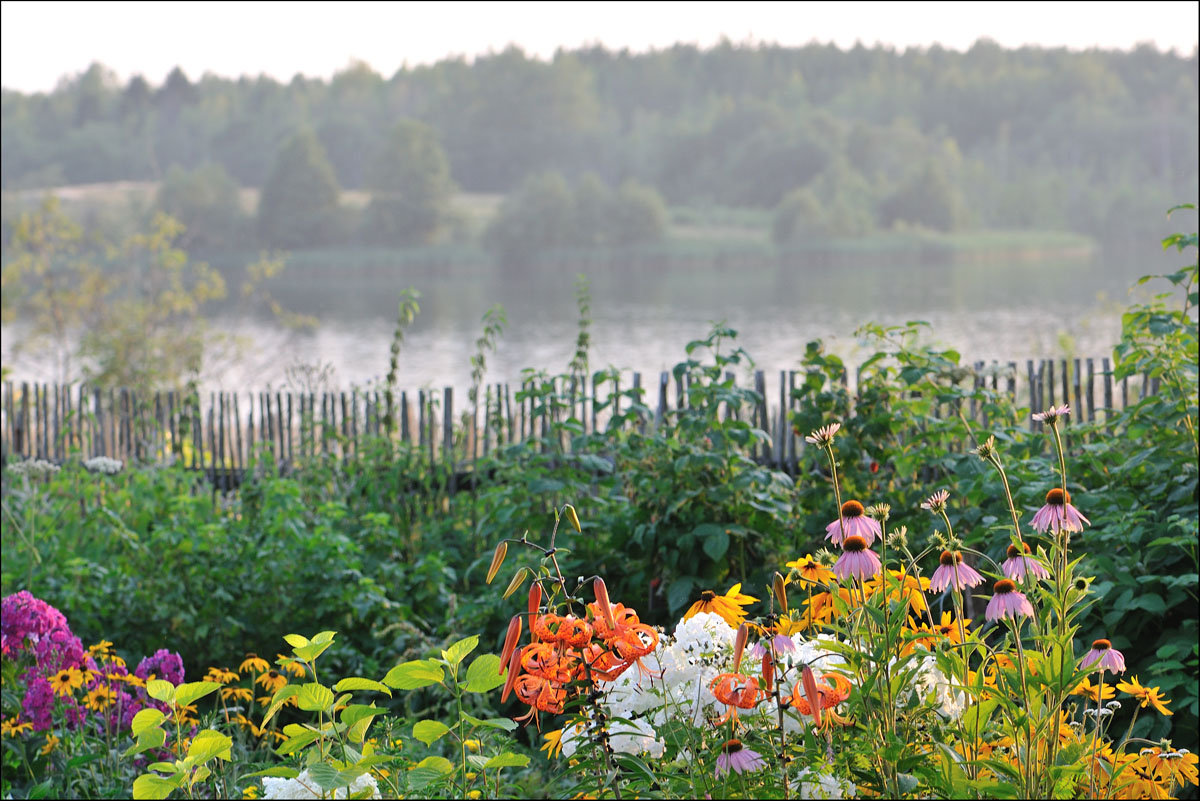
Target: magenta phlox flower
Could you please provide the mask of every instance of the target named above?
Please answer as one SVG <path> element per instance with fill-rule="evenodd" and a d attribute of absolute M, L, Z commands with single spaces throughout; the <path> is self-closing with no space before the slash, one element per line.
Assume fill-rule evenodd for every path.
<path fill-rule="evenodd" d="M 840 517 L 826 526 L 827 533 L 825 538 L 831 540 L 836 545 L 842 545 L 845 537 L 854 536 L 859 536 L 865 539 L 868 547 L 874 542 L 875 538 L 882 535 L 882 530 L 879 522 L 866 515 L 863 505 L 858 500 L 849 500 L 842 504 Z"/>
<path fill-rule="evenodd" d="M 731 772 L 739 774 L 755 771 L 764 768 L 766 764 L 760 754 L 744 746 L 740 740 L 732 739 L 725 742 L 721 748 L 721 754 L 717 757 L 715 776 L 719 779 L 723 774 Z"/>
<path fill-rule="evenodd" d="M 1047 492 L 1044 505 L 1036 512 L 1031 522 L 1032 528 L 1040 533 L 1065 531 L 1070 532 L 1078 532 L 1083 530 L 1084 525 L 1090 525 L 1090 521 L 1071 504 L 1071 497 L 1069 493 L 1059 488 L 1054 488 Z"/>
<path fill-rule="evenodd" d="M 988 621 L 998 620 L 1008 616 L 1015 620 L 1021 616 L 1033 617 L 1034 612 L 1033 607 L 1024 594 L 1016 590 L 1014 582 L 1009 579 L 1002 579 L 994 584 L 994 594 L 986 609 L 985 616 Z"/>
<path fill-rule="evenodd" d="M 1111 642 L 1106 639 L 1098 639 L 1093 642 L 1092 648 L 1084 657 L 1080 667 L 1087 668 L 1091 667 L 1103 670 L 1107 670 L 1117 673 L 1124 672 L 1126 668 L 1124 655 L 1118 650 L 1112 647 Z"/>
<path fill-rule="evenodd" d="M 49 682 L 46 678 L 35 675 L 32 670 L 25 674 L 23 681 L 26 685 L 26 692 L 22 702 L 22 717 L 33 724 L 34 731 L 43 731 L 50 728 L 52 724 L 52 716 L 55 700 L 55 695 Z"/>
<path fill-rule="evenodd" d="M 79 638 L 67 628 L 59 628 L 51 631 L 39 639 L 34 649 L 38 671 L 43 675 L 48 676 L 62 670 L 72 668 L 95 668 L 94 663 L 86 653 Z"/>
<path fill-rule="evenodd" d="M 181 657 L 176 653 L 171 652 L 166 649 L 160 649 L 152 656 L 143 658 L 136 669 L 134 675 L 145 680 L 152 672 L 157 678 L 171 682 L 175 685 L 182 684 L 184 677 L 184 669 Z"/>
<path fill-rule="evenodd" d="M 61 612 L 49 604 L 35 597 L 27 591 L 23 590 L 5 597 L 0 602 L 0 649 L 4 656 L 13 657 L 26 647 L 26 640 L 34 644 L 51 631 L 68 628 L 67 620 Z"/>
<path fill-rule="evenodd" d="M 930 591 L 935 593 L 945 591 L 951 588 L 959 592 L 968 587 L 976 586 L 984 581 L 984 577 L 964 562 L 960 551 L 943 551 L 939 558 L 939 566 L 934 572 L 930 581 Z"/>
<path fill-rule="evenodd" d="M 863 581 L 880 573 L 882 568 L 879 557 L 869 549 L 866 541 L 863 537 L 855 535 L 847 537 L 842 544 L 843 552 L 834 566 L 834 573 L 839 579 L 844 580 L 852 577 Z"/>

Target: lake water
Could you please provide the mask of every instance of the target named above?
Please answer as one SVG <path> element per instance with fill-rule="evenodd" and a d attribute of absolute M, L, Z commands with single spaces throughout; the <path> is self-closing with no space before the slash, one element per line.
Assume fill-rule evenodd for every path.
<path fill-rule="evenodd" d="M 796 258 L 786 263 L 586 268 L 591 282 L 591 362 L 594 369 L 610 365 L 654 375 L 682 360 L 687 342 L 705 337 L 714 321 L 722 321 L 739 332 L 738 342 L 764 370 L 796 369 L 808 340 L 825 339 L 829 348 L 852 361 L 866 352 L 852 333 L 865 322 L 929 321 L 931 340 L 957 349 L 966 361 L 1038 358 L 1064 355 L 1108 356 L 1119 335 L 1121 312 L 1131 299 L 1130 287 L 1140 275 L 1177 269 L 1183 258 L 1151 251 L 1130 259 L 1102 253 L 1091 257 L 1036 260 L 990 259 L 916 263 L 915 257 L 842 259 Z M 470 385 L 470 358 L 482 329 L 480 318 L 493 303 L 504 304 L 509 323 L 496 352 L 488 356 L 488 381 L 516 381 L 525 366 L 564 371 L 574 350 L 578 321 L 574 298 L 575 265 L 506 276 L 482 263 L 458 268 L 385 263 L 366 269 L 304 263 L 292 266 L 270 290 L 288 309 L 317 316 L 320 326 L 311 333 L 287 332 L 266 316 L 236 316 L 218 311 L 216 324 L 255 343 L 239 360 L 214 363 L 205 379 L 208 387 L 246 390 L 284 387 L 289 364 L 330 365 L 327 388 L 363 387 L 386 376 L 398 294 L 410 284 L 421 292 L 420 311 L 401 352 L 400 385 L 406 388 Z M 18 380 L 54 380 L 53 370 L 31 357 L 10 358 L 20 326 L 4 327 L 3 359 Z"/>

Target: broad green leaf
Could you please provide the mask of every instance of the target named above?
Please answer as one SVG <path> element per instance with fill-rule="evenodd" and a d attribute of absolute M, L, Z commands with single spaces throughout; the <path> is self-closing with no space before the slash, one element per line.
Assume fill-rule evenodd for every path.
<path fill-rule="evenodd" d="M 449 727 L 438 721 L 426 721 L 418 721 L 413 728 L 413 736 L 426 745 L 429 745 L 450 731 Z"/>
<path fill-rule="evenodd" d="M 172 704 L 175 696 L 175 686 L 167 681 L 159 679 L 155 679 L 147 682 L 146 689 L 149 696 L 157 700 L 167 704 Z"/>
<path fill-rule="evenodd" d="M 334 689 L 338 692 L 361 690 L 371 690 L 381 692 L 391 696 L 391 692 L 384 684 L 370 679 L 358 677 L 349 677 L 339 681 L 334 685 Z"/>
<path fill-rule="evenodd" d="M 166 733 L 163 729 L 156 727 L 152 727 L 142 732 L 138 737 L 136 744 L 132 746 L 124 752 L 123 756 L 127 757 L 153 749 L 161 747 L 165 741 L 166 737 Z"/>
<path fill-rule="evenodd" d="M 526 755 L 519 755 L 508 752 L 504 752 L 488 760 L 484 767 L 488 769 L 508 767 L 525 767 L 529 762 L 529 757 Z"/>
<path fill-rule="evenodd" d="M 179 781 L 172 779 L 166 779 L 149 774 L 143 774 L 135 779 L 132 788 L 132 797 L 137 801 L 144 799 L 165 799 L 175 790 L 179 788 L 183 777 L 181 773 L 178 777 Z"/>
<path fill-rule="evenodd" d="M 157 709 L 153 708 L 146 708 L 141 710 L 133 717 L 131 725 L 131 734 L 135 737 L 139 736 L 143 731 L 155 726 L 165 718 L 164 713 Z"/>
<path fill-rule="evenodd" d="M 476 658 L 468 668 L 465 682 L 461 688 L 469 692 L 487 692 L 503 685 L 507 677 L 500 673 L 500 658 L 493 654 L 485 654 Z"/>
<path fill-rule="evenodd" d="M 284 638 L 287 643 L 295 648 L 302 647 L 308 644 L 309 640 L 304 636 L 297 634 L 289 634 L 284 636 Z"/>
<path fill-rule="evenodd" d="M 280 745 L 276 752 L 280 756 L 291 754 L 302 749 L 316 740 L 319 736 L 317 732 L 313 731 L 306 731 L 290 738 Z"/>
<path fill-rule="evenodd" d="M 193 759 L 199 764 L 203 764 L 214 757 L 218 757 L 227 761 L 231 760 L 231 752 L 232 738 L 214 730 L 205 730 L 196 734 L 189 746 L 187 754 L 189 759 Z"/>
<path fill-rule="evenodd" d="M 319 642 L 314 640 L 306 645 L 299 647 L 293 649 L 294 654 L 299 658 L 309 663 L 313 662 L 316 658 L 333 644 L 332 642 Z"/>
<path fill-rule="evenodd" d="M 326 763 L 320 762 L 308 766 L 309 774 L 316 783 L 323 789 L 328 791 L 348 787 L 354 781 L 345 777 L 334 767 Z"/>
<path fill-rule="evenodd" d="M 283 766 L 275 766 L 270 768 L 252 773 L 247 774 L 243 774 L 243 778 L 254 777 L 271 777 L 294 778 L 298 776 L 300 772 L 296 769 Z"/>
<path fill-rule="evenodd" d="M 300 709 L 306 711 L 324 711 L 329 709 L 334 700 L 334 692 L 320 683 L 307 683 L 300 686 L 297 696 L 297 704 Z"/>
<path fill-rule="evenodd" d="M 206 765 L 202 765 L 188 778 L 188 785 L 193 786 L 197 783 L 203 781 L 211 775 L 211 771 Z"/>
<path fill-rule="evenodd" d="M 341 712 L 341 720 L 344 725 L 348 726 L 352 726 L 361 720 L 377 716 L 390 714 L 388 710 L 371 705 L 354 704 L 344 707 Z"/>
<path fill-rule="evenodd" d="M 182 708 L 218 690 L 222 686 L 214 682 L 203 681 L 181 684 L 175 689 L 175 706 Z"/>
<path fill-rule="evenodd" d="M 263 720 L 262 726 L 265 727 L 269 721 L 289 698 L 298 694 L 300 690 L 299 686 L 290 684 L 282 687 L 274 694 L 271 704 Z"/>
<path fill-rule="evenodd" d="M 394 689 L 409 690 L 427 686 L 441 682 L 444 678 L 444 671 L 440 663 L 430 660 L 417 660 L 400 664 L 391 669 L 383 680 L 384 684 Z"/>
<path fill-rule="evenodd" d="M 413 767 L 405 774 L 408 782 L 408 786 L 411 791 L 418 791 L 423 789 L 432 783 L 445 777 L 446 774 L 432 767 Z"/>
<path fill-rule="evenodd" d="M 463 719 L 474 726 L 480 726 L 496 728 L 511 732 L 517 728 L 517 724 L 513 720 L 506 718 L 479 719 L 463 712 Z"/>
<path fill-rule="evenodd" d="M 417 767 L 426 767 L 431 768 L 443 775 L 448 775 L 454 770 L 454 766 L 448 759 L 438 756 L 430 756 L 423 759 L 418 763 Z"/>
<path fill-rule="evenodd" d="M 457 666 L 469 653 L 477 647 L 479 640 L 479 635 L 472 635 L 455 643 L 441 653 L 446 662 L 453 666 Z"/>

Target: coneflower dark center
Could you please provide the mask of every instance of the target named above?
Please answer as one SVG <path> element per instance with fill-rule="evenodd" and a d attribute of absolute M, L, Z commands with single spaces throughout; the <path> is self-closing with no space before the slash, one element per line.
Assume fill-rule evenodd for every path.
<path fill-rule="evenodd" d="M 866 550 L 867 546 L 866 540 L 861 536 L 857 535 L 853 535 L 846 538 L 843 543 L 843 549 L 848 552 L 861 552 Z"/>
<path fill-rule="evenodd" d="M 858 500 L 849 500 L 842 504 L 841 511 L 843 517 L 853 517 L 862 516 L 865 511 L 864 507 Z"/>
<path fill-rule="evenodd" d="M 1106 650 L 1111 648 L 1111 642 L 1107 639 L 1098 639 L 1093 642 L 1093 649 L 1100 650 Z"/>
<path fill-rule="evenodd" d="M 736 753 L 742 749 L 743 745 L 741 741 L 737 739 L 731 739 L 722 744 L 722 749 L 725 753 L 730 754 Z"/>
<path fill-rule="evenodd" d="M 1007 548 L 1006 554 L 1008 558 L 1015 558 L 1018 556 L 1023 555 L 1021 548 L 1014 544 L 1010 544 Z M 1024 554 L 1028 554 L 1031 553 L 1028 543 L 1023 543 L 1024 548 L 1023 549 Z"/>
<path fill-rule="evenodd" d="M 716 596 L 714 592 L 710 590 L 706 590 L 701 593 L 701 600 L 706 603 L 713 601 Z"/>
<path fill-rule="evenodd" d="M 1001 579 L 994 584 L 994 592 L 997 594 L 1007 594 L 1015 591 L 1015 584 L 1012 580 L 1006 579 Z"/>
<path fill-rule="evenodd" d="M 941 635 L 946 636 L 950 635 L 953 630 L 953 627 L 949 625 L 941 625 L 938 630 Z"/>
<path fill-rule="evenodd" d="M 941 552 L 939 559 L 939 564 L 943 566 L 953 566 L 958 563 L 962 563 L 962 556 L 960 552 L 945 550 Z"/>
<path fill-rule="evenodd" d="M 1072 501 L 1068 492 L 1060 488 L 1054 488 L 1047 492 L 1045 499 L 1047 504 L 1056 505 L 1063 505 Z"/>

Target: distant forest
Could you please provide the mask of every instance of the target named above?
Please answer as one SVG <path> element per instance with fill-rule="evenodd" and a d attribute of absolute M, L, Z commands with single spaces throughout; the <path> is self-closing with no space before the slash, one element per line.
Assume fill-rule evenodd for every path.
<path fill-rule="evenodd" d="M 290 145 L 292 162 L 330 166 L 336 188 L 379 192 L 380 159 L 390 158 L 388 198 L 371 213 L 380 236 L 421 226 L 399 218 L 406 185 L 424 181 L 435 205 L 451 191 L 507 194 L 560 179 L 572 187 L 596 180 L 654 207 L 660 198 L 671 206 L 724 206 L 776 210 L 776 241 L 803 236 L 851 236 L 907 224 L 941 230 L 1050 229 L 1074 231 L 1102 239 L 1141 238 L 1157 232 L 1166 207 L 1195 199 L 1198 191 L 1197 53 L 1185 58 L 1142 45 L 1131 51 L 1008 50 L 983 39 L 965 52 L 931 49 L 743 46 L 726 42 L 707 50 L 685 45 L 641 55 L 595 48 L 559 53 L 547 63 L 518 50 L 400 70 L 389 79 L 355 63 L 328 81 L 296 77 L 286 84 L 264 77 L 191 79 L 177 68 L 158 88 L 137 76 L 124 85 L 99 64 L 42 95 L 3 90 L 0 173 L 5 191 L 121 180 L 162 182 L 172 171 L 219 171 L 241 187 L 269 188 L 274 170 Z M 404 159 L 429 162 L 416 172 Z"/>

